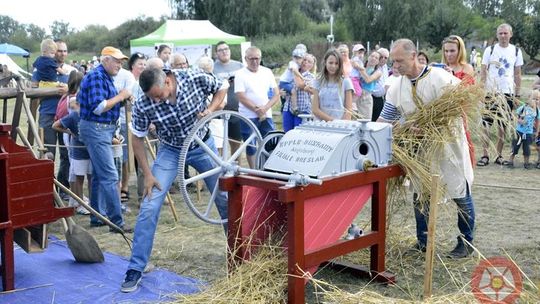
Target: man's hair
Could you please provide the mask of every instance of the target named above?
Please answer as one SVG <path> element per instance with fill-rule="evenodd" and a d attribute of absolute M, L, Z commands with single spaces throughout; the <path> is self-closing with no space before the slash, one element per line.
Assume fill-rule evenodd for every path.
<path fill-rule="evenodd" d="M 198 59 L 197 64 L 198 67 L 202 70 L 207 73 L 212 73 L 214 65 L 214 63 L 212 59 L 210 57 L 206 56 L 202 56 L 202 57 Z"/>
<path fill-rule="evenodd" d="M 53 41 L 55 40 L 49 39 L 47 38 L 42 41 L 40 46 L 41 50 L 42 53 L 49 52 L 47 53 L 56 52 L 57 48 L 57 44 Z"/>
<path fill-rule="evenodd" d="M 500 24 L 497 28 L 497 32 L 502 28 L 506 28 L 512 33 L 513 33 L 512 26 L 506 23 L 502 23 L 504 24 Z"/>
<path fill-rule="evenodd" d="M 141 74 L 139 78 L 139 84 L 144 93 L 149 92 L 152 87 L 155 86 L 163 87 L 165 83 L 166 74 L 161 69 L 155 68 L 146 68 Z"/>
<path fill-rule="evenodd" d="M 403 38 L 395 41 L 392 47 L 392 50 L 396 49 L 398 47 L 402 47 L 405 52 L 411 54 L 414 52 L 416 52 L 416 47 L 414 43 L 409 39 Z"/>
<path fill-rule="evenodd" d="M 248 54 L 248 53 L 257 52 L 262 55 L 262 54 L 261 50 L 257 47 L 256 46 L 252 46 L 248 48 L 247 48 L 245 53 Z"/>
<path fill-rule="evenodd" d="M 216 45 L 216 49 L 221 45 L 226 44 L 228 44 L 224 41 L 219 41 Z"/>
<path fill-rule="evenodd" d="M 162 60 L 158 57 L 152 57 L 147 60 L 147 63 L 146 68 L 149 69 L 153 68 L 162 69 L 164 66 L 164 64 Z"/>
<path fill-rule="evenodd" d="M 171 62 L 171 66 L 172 64 L 176 65 L 177 61 L 178 61 L 182 58 L 184 58 L 186 62 L 187 63 L 189 67 L 189 62 L 187 56 L 186 56 L 182 53 L 173 53 L 170 60 Z"/>

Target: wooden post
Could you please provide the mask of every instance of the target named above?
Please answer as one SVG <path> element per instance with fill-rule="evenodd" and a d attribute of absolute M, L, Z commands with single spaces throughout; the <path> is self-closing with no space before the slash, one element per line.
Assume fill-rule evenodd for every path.
<path fill-rule="evenodd" d="M 167 192 L 166 197 L 173 215 L 175 222 L 178 222 L 178 217 L 175 208 L 174 203 L 170 194 L 170 192 Z M 156 159 L 156 155 L 154 150 L 150 142 L 146 136 L 144 139 L 146 144 L 153 159 L 154 160 Z"/>
<path fill-rule="evenodd" d="M 440 175 L 432 175 L 431 188 L 431 198 L 429 204 L 429 217 L 427 237 L 426 252 L 426 262 L 424 280 L 424 301 L 431 297 L 432 293 L 432 286 L 433 264 L 434 255 L 435 239 L 435 232 L 437 213 L 439 198 L 439 189 Z"/>

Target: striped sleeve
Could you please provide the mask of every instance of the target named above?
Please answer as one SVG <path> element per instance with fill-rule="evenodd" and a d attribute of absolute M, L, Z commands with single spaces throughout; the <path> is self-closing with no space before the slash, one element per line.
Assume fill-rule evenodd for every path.
<path fill-rule="evenodd" d="M 397 121 L 401 118 L 401 114 L 398 109 L 398 108 L 389 102 L 385 102 L 382 111 L 380 115 L 381 118 L 389 122 L 392 122 Z"/>

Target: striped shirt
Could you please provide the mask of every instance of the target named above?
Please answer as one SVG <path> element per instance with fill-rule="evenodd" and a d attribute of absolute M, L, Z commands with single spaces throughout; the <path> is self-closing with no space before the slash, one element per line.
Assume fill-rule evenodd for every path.
<path fill-rule="evenodd" d="M 117 122 L 121 105 L 119 102 L 109 110 L 97 115 L 95 112 L 98 107 L 103 101 L 108 100 L 118 95 L 112 77 L 107 72 L 102 65 L 100 65 L 91 71 L 83 78 L 77 98 L 80 104 L 80 116 L 82 120 L 111 124 Z"/>
<path fill-rule="evenodd" d="M 222 81 L 212 74 L 205 73 L 197 70 L 172 70 L 177 82 L 176 91 L 176 104 L 172 104 L 167 101 L 157 102 L 153 101 L 144 94 L 137 99 L 132 111 L 132 120 L 131 129 L 134 135 L 138 137 L 144 137 L 147 135 L 149 126 L 151 123 L 155 125 L 157 134 L 161 142 L 174 147 L 181 148 L 185 139 L 197 121 L 197 114 L 207 109 L 207 105 L 206 101 L 209 95 L 214 94 L 222 87 Z M 200 130 L 198 135 L 202 140 L 208 131 L 207 126 Z"/>

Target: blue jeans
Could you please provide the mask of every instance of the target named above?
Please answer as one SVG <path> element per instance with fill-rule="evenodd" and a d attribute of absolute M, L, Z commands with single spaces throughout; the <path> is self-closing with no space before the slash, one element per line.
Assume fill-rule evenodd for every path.
<path fill-rule="evenodd" d="M 92 185 L 90 201 L 91 206 L 100 213 L 106 215 L 110 221 L 123 228 L 124 222 L 121 211 L 120 196 L 117 188 L 119 179 L 115 165 L 111 147 L 113 134 L 116 128 L 116 124 L 104 124 L 91 121 L 80 120 L 80 126 L 79 131 L 81 140 L 87 147 L 93 168 L 92 179 Z M 100 222 L 95 216 L 91 215 L 90 220 L 91 224 L 100 224 Z"/>
<path fill-rule="evenodd" d="M 263 138 L 271 131 L 275 130 L 275 126 L 273 121 L 270 117 L 260 122 L 259 118 L 248 118 L 253 122 L 260 132 Z M 241 129 L 242 137 L 245 141 L 248 139 L 252 132 L 251 128 L 245 123 L 241 120 Z M 250 145 L 246 147 L 246 154 L 251 156 L 255 154 L 257 149 L 254 147 L 256 143 L 253 140 Z"/>
<path fill-rule="evenodd" d="M 294 128 L 302 123 L 302 118 L 293 114 L 288 110 L 283 110 L 282 115 L 283 121 L 282 119 L 283 130 L 286 132 Z M 307 113 L 300 113 L 303 114 L 309 114 Z"/>
<path fill-rule="evenodd" d="M 151 254 L 156 229 L 162 204 L 170 187 L 175 179 L 178 172 L 180 149 L 165 144 L 161 144 L 155 161 L 152 167 L 152 173 L 161 186 L 162 190 L 153 187 L 150 200 L 147 195 L 141 204 L 139 213 L 135 227 L 131 259 L 128 268 L 143 272 L 147 264 Z M 198 147 L 188 152 L 186 164 L 192 166 L 200 173 L 210 170 L 216 166 L 210 156 L 201 148 Z M 227 218 L 228 203 L 227 199 L 227 195 L 224 191 L 219 191 L 216 196 L 215 202 L 218 211 L 222 219 Z M 218 175 L 214 175 L 204 179 L 207 188 L 212 192 L 218 181 Z M 212 136 L 205 142 L 213 151 L 217 153 Z"/>
<path fill-rule="evenodd" d="M 457 206 L 458 210 L 458 228 L 462 237 L 470 243 L 473 243 L 473 237 L 475 222 L 475 215 L 473 199 L 468 186 L 467 189 L 466 196 L 462 198 L 453 199 Z M 429 202 L 420 202 L 417 198 L 417 194 L 414 194 L 414 208 L 416 224 L 416 231 L 418 243 L 425 246 L 427 242 L 427 236 L 429 216 Z M 458 243 L 462 243 L 462 239 L 458 237 Z"/>

